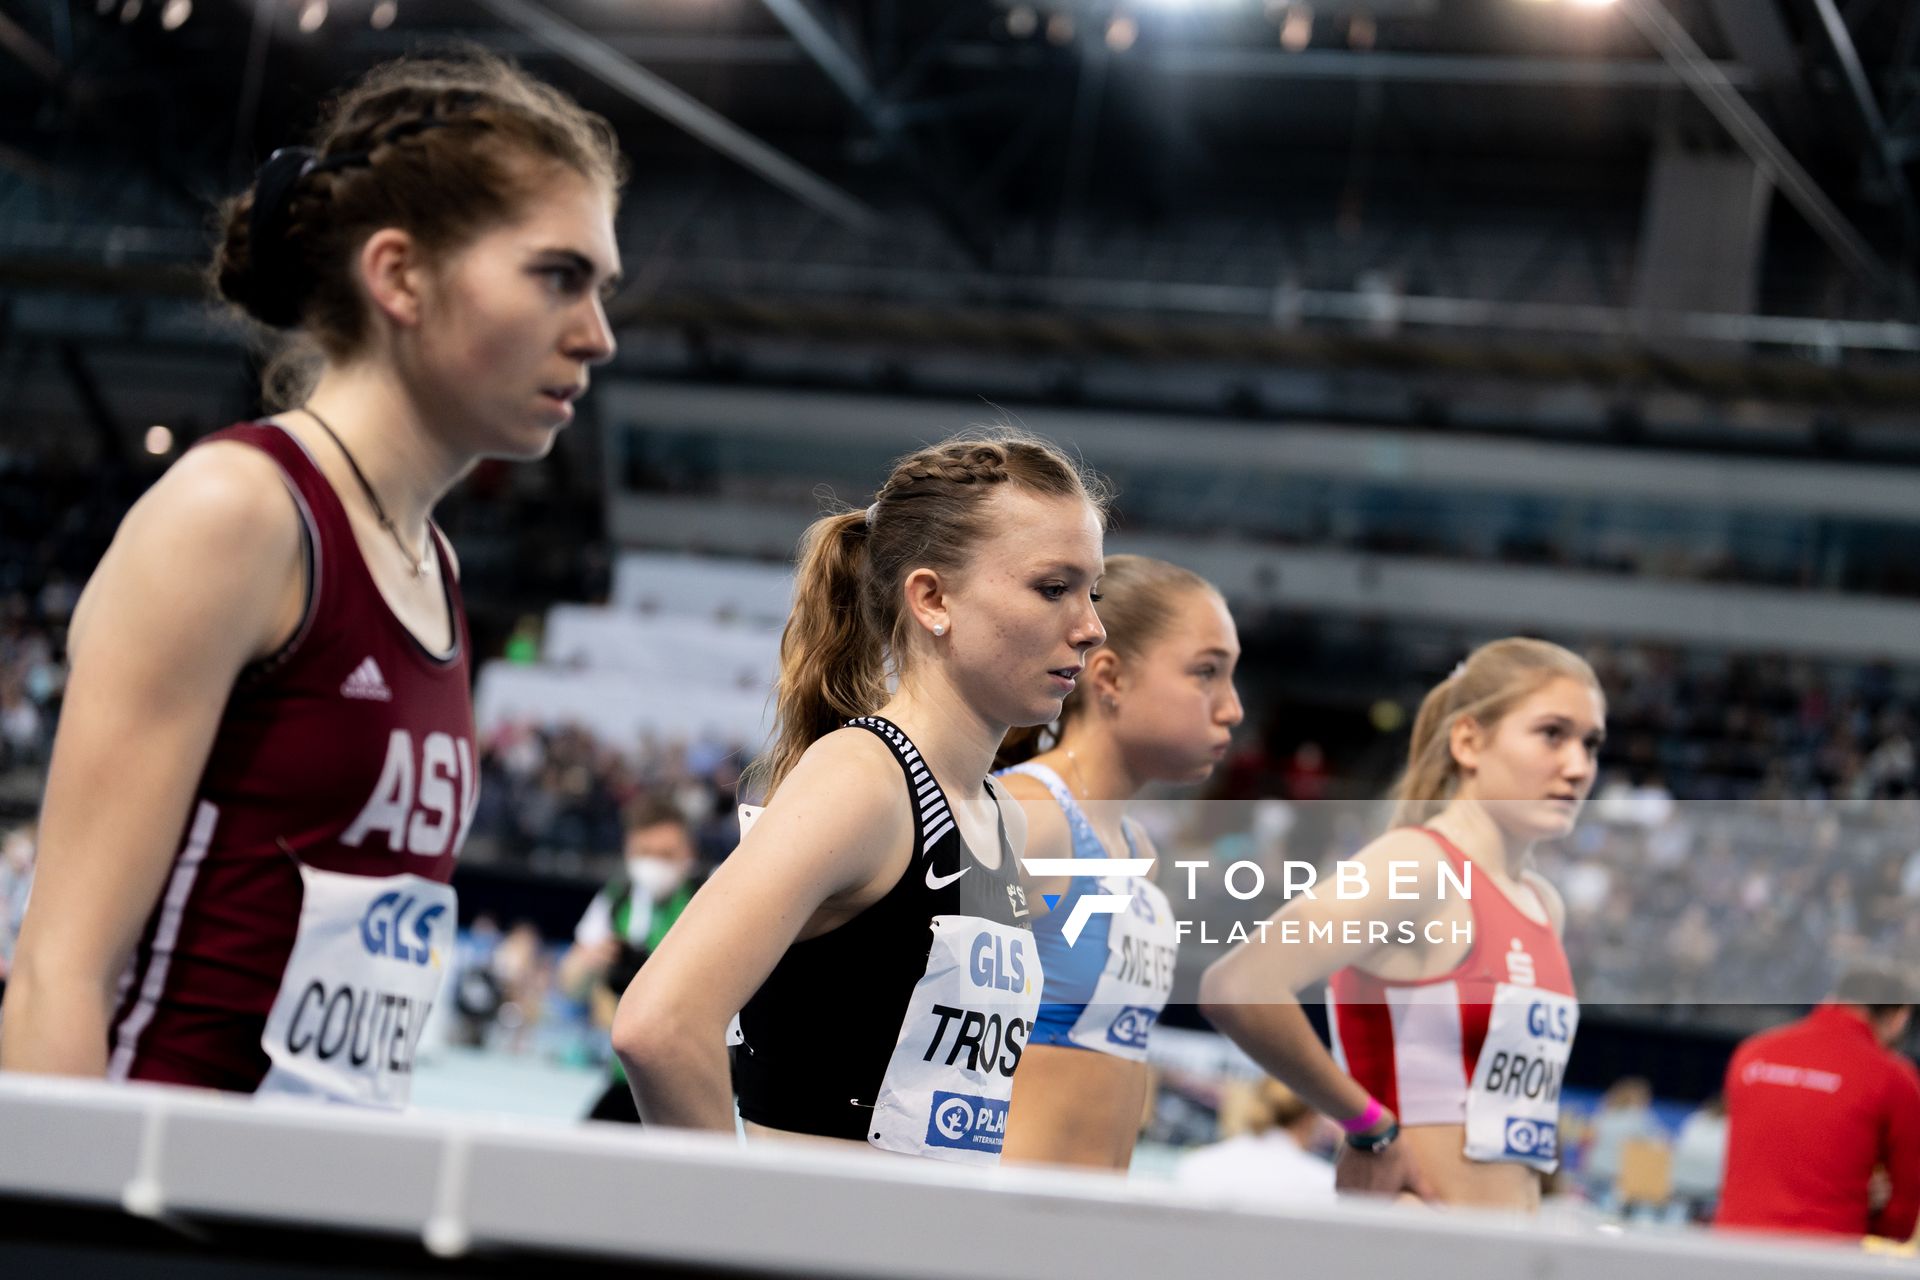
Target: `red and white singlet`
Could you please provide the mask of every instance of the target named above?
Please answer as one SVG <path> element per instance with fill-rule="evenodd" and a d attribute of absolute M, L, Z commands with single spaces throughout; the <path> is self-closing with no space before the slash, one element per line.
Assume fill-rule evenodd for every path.
<path fill-rule="evenodd" d="M 1568 958 L 1552 925 L 1529 918 L 1486 876 L 1469 882 L 1473 936 L 1467 956 L 1447 975 L 1416 981 L 1388 981 L 1351 967 L 1335 972 L 1328 985 L 1327 1002 L 1335 1056 L 1349 1073 L 1405 1125 L 1465 1124 L 1467 1157 L 1475 1160 L 1517 1162 L 1550 1172 L 1558 1161 L 1558 1100 L 1579 1014 Z M 1467 857 L 1440 833 L 1429 831 L 1463 882 L 1471 872 Z"/>
<path fill-rule="evenodd" d="M 443 535 L 432 534 L 456 637 L 451 655 L 432 655 L 387 607 L 363 559 L 341 500 L 301 442 L 272 423 L 235 426 L 207 438 L 260 448 L 280 466 L 304 527 L 311 589 L 301 625 L 282 651 L 244 671 L 231 692 L 162 893 L 146 923 L 109 1027 L 109 1076 L 242 1091 L 283 1091 L 386 1106 L 405 1104 L 415 1045 L 450 955 L 455 919 L 451 875 L 475 807 L 478 780 L 466 620 Z"/>

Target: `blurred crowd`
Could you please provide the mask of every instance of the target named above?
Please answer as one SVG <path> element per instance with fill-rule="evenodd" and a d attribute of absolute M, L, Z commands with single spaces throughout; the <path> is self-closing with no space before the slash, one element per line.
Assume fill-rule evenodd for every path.
<path fill-rule="evenodd" d="M 110 543 L 116 525 L 138 492 L 138 481 L 117 467 L 37 467 L 0 449 L 0 777 L 44 769 L 65 681 L 64 652 L 66 628 L 86 577 Z"/>
<path fill-rule="evenodd" d="M 1911 675 L 1884 664 L 1847 666 L 1773 657 L 1706 657 L 1653 646 L 1595 645 L 1585 650 L 1609 695 L 1608 766 L 1642 783 L 1655 778 L 1687 800 L 1829 798 L 1852 800 L 1911 797 L 1920 791 L 1913 738 L 1920 697 Z"/>
<path fill-rule="evenodd" d="M 710 868 L 732 850 L 739 834 L 734 795 L 750 750 L 740 743 L 643 739 L 625 746 L 607 743 L 575 726 L 542 727 L 514 724 L 495 728 L 482 743 L 482 787 L 466 856 L 475 859 L 519 862 L 537 869 L 576 869 L 584 862 L 611 862 L 622 846 L 626 817 L 652 802 L 667 800 L 688 819 L 702 867 Z"/>
<path fill-rule="evenodd" d="M 1568 900 L 1567 947 L 1586 998 L 1684 1005 L 1696 1003 L 1797 1002 L 1819 998 L 1848 963 L 1866 954 L 1920 956 L 1920 804 L 1913 801 L 1768 801 L 1668 804 L 1662 813 L 1659 794 L 1620 789 L 1565 844 L 1542 857 L 1543 868 Z"/>
<path fill-rule="evenodd" d="M 1870 953 L 1920 958 L 1920 802 L 1907 799 L 1679 802 L 1657 785 L 1634 786 L 1618 774 L 1604 784 L 1570 839 L 1537 850 L 1538 866 L 1566 900 L 1566 947 L 1583 1002 L 1645 1006 L 1655 1016 L 1685 1019 L 1696 1006 L 1783 1005 L 1817 1002 L 1851 961 Z M 1188 939 L 1225 945 L 1236 922 L 1255 922 L 1285 905 L 1284 862 L 1309 861 L 1327 878 L 1332 864 L 1364 845 L 1385 826 L 1389 807 L 1378 802 L 1263 800 L 1241 803 L 1135 805 L 1162 852 L 1160 880 L 1192 924 Z M 1229 888 L 1225 869 L 1237 860 L 1257 863 L 1265 879 L 1260 893 L 1243 901 Z M 1211 956 L 1205 945 L 1181 962 L 1183 979 L 1191 979 Z M 1171 870 L 1175 860 L 1201 861 L 1190 896 L 1186 872 Z M 1236 880 L 1240 893 L 1256 884 L 1249 871 Z"/>
<path fill-rule="evenodd" d="M 20 591 L 0 598 L 0 774 L 27 770 L 40 771 L 46 763 L 65 680 L 65 669 L 56 647 L 57 632 Z"/>
<path fill-rule="evenodd" d="M 1906 530 L 1894 523 L 1846 515 L 1812 520 L 1792 513 L 1735 512 L 1628 497 L 1543 499 L 1535 494 L 1354 481 L 1313 474 L 1281 475 L 1256 469 L 1237 476 L 1175 465 L 1147 472 L 1122 467 L 1114 472 L 1129 527 L 1210 535 L 1222 526 L 1251 541 L 1310 550 L 1560 569 L 1604 575 L 1909 597 L 1920 595 L 1920 573 L 1896 549 Z"/>

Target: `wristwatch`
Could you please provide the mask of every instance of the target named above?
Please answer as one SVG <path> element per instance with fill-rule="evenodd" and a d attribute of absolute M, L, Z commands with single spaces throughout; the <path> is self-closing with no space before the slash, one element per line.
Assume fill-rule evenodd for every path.
<path fill-rule="evenodd" d="M 1388 1122 L 1387 1127 L 1376 1133 L 1362 1133 L 1345 1135 L 1347 1144 L 1357 1150 L 1370 1155 L 1380 1155 L 1398 1138 L 1400 1129 L 1397 1119 Z"/>

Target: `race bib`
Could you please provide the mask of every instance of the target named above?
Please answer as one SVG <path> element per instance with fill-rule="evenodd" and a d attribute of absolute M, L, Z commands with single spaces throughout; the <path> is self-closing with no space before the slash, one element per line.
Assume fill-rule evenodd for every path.
<path fill-rule="evenodd" d="M 1100 880 L 1099 893 L 1132 896 L 1128 911 L 1110 918 L 1107 961 L 1090 999 L 1066 1035 L 1078 1047 L 1140 1062 L 1146 1061 L 1150 1033 L 1167 1002 L 1171 990 L 1177 949 L 1177 928 L 1168 896 L 1159 886 L 1144 878 L 1108 877 Z"/>
<path fill-rule="evenodd" d="M 914 989 L 874 1109 L 869 1144 L 885 1150 L 962 1162 L 997 1163 L 1003 1145 L 1014 1073 L 1031 1032 L 1040 1001 L 1044 975 L 1031 932 L 972 916 L 942 915 L 931 920 L 933 939 L 925 972 Z"/>
<path fill-rule="evenodd" d="M 397 1110 L 408 1103 L 416 1046 L 453 954 L 456 894 L 450 886 L 410 874 L 379 877 L 344 875 L 301 865 L 304 896 L 295 942 L 261 1040 L 272 1066 L 257 1092 L 262 1095 L 295 1095 Z"/>
<path fill-rule="evenodd" d="M 1486 1034 L 1467 1098 L 1465 1155 L 1470 1159 L 1491 1162 L 1518 1162 L 1548 1174 L 1558 1166 L 1560 1094 L 1579 1017 L 1578 1003 L 1571 997 L 1535 988 L 1502 983 L 1496 989 Z"/>

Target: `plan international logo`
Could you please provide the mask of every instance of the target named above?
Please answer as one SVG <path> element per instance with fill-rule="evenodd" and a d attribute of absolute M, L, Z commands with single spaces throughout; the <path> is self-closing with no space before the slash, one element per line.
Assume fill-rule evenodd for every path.
<path fill-rule="evenodd" d="M 1029 874 L 1037 878 L 1059 877 L 1080 878 L 1109 876 L 1142 877 L 1150 874 L 1154 859 L 1102 859 L 1069 857 L 1054 859 L 1022 858 L 1022 864 Z M 1099 914 L 1120 915 L 1126 912 L 1133 901 L 1133 893 L 1093 893 L 1082 895 L 1074 904 L 1063 929 L 1063 935 L 1069 947 L 1073 946 L 1092 917 Z M 1050 910 L 1056 906 L 1061 895 L 1043 895 Z"/>

